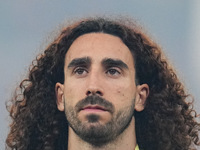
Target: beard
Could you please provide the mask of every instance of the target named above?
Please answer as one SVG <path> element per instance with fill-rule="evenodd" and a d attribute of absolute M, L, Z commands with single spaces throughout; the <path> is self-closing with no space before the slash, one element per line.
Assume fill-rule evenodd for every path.
<path fill-rule="evenodd" d="M 93 146 L 97 146 L 99 147 L 102 145 L 112 141 L 118 137 L 129 125 L 132 119 L 134 110 L 134 99 L 131 105 L 127 107 L 125 107 L 116 112 L 115 111 L 113 104 L 106 100 L 98 96 L 92 95 L 91 95 L 82 100 L 77 103 L 75 107 L 70 106 L 66 102 L 65 107 L 65 114 L 70 127 L 71 127 L 76 134 L 83 140 L 93 145 Z M 104 107 L 112 116 L 110 120 L 106 123 L 103 124 L 99 122 L 100 116 L 97 114 L 89 114 L 86 116 L 87 120 L 87 122 L 83 122 L 78 118 L 78 114 L 81 109 L 88 105 L 98 105 Z"/>

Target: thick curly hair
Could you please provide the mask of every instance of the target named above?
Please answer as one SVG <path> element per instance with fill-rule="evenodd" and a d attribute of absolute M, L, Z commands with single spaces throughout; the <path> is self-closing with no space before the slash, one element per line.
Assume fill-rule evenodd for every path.
<path fill-rule="evenodd" d="M 12 103 L 8 109 L 12 120 L 9 133 L 6 140 L 6 148 L 14 150 L 66 150 L 68 145 L 68 124 L 64 112 L 60 112 L 57 108 L 55 90 L 55 85 L 57 82 L 64 83 L 64 66 L 65 56 L 71 44 L 80 36 L 88 33 L 99 32 L 113 35 L 119 37 L 130 50 L 135 61 L 136 77 L 137 84 L 141 84 L 145 83 L 149 85 L 150 93 L 146 103 L 145 109 L 141 112 L 135 111 L 136 127 L 136 132 L 137 142 L 141 150 L 193 150 L 200 142 L 198 135 L 200 130 L 200 124 L 196 121 L 197 115 L 192 106 L 192 98 L 186 93 L 183 85 L 179 80 L 174 70 L 162 53 L 161 48 L 142 32 L 140 27 L 128 19 L 128 21 L 115 20 L 97 17 L 85 19 L 70 25 L 62 30 L 60 34 L 47 48 L 43 54 L 38 55 L 36 59 L 32 64 L 29 71 L 28 78 L 23 80 L 20 85 L 11 101 Z"/>

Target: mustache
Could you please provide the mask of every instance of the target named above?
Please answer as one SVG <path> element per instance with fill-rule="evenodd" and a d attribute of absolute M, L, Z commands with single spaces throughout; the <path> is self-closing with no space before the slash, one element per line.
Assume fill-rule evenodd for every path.
<path fill-rule="evenodd" d="M 77 112 L 78 112 L 83 108 L 89 105 L 96 105 L 100 106 L 104 108 L 108 111 L 112 113 L 114 112 L 114 107 L 112 103 L 101 97 L 96 95 L 91 95 L 87 97 L 78 102 L 75 106 L 76 113 Z"/>

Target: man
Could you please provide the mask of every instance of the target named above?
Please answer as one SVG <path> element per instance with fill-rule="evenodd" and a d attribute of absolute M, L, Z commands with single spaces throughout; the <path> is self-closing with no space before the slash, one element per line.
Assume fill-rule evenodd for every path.
<path fill-rule="evenodd" d="M 199 144 L 199 135 L 200 126 L 195 120 L 196 116 L 195 112 L 182 84 L 178 79 L 173 69 L 163 55 L 161 49 L 144 34 L 139 27 L 129 21 L 125 22 L 101 18 L 90 18 L 73 24 L 63 29 L 61 33 L 55 41 L 50 44 L 43 54 L 39 55 L 33 63 L 29 73 L 28 79 L 23 80 L 20 85 L 20 89 L 24 96 L 17 94 L 12 101 L 13 103 L 10 110 L 10 115 L 13 120 L 10 131 L 6 141 L 8 149 L 27 150 L 118 150 L 132 150 L 136 149 L 145 150 L 188 150 L 196 147 L 194 146 Z"/>

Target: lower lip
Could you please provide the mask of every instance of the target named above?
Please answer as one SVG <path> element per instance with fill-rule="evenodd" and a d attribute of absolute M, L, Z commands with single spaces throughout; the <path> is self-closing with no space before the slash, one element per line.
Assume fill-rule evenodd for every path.
<path fill-rule="evenodd" d="M 107 112 L 105 110 L 99 109 L 84 109 L 81 111 L 90 112 Z"/>

